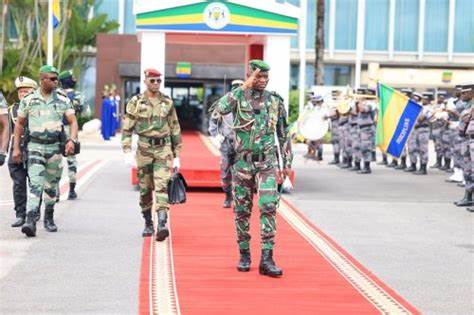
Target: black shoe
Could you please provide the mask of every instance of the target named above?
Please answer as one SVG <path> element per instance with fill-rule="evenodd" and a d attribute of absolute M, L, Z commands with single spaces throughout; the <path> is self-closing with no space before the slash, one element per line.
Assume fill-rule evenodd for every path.
<path fill-rule="evenodd" d="M 474 208 L 466 208 L 467 211 L 473 213 L 474 213 Z"/>
<path fill-rule="evenodd" d="M 447 158 L 444 158 L 444 165 L 439 168 L 440 170 L 447 171 L 450 169 L 451 169 L 451 159 Z"/>
<path fill-rule="evenodd" d="M 376 162 L 376 153 L 377 152 L 373 151 L 371 153 L 371 162 Z"/>
<path fill-rule="evenodd" d="M 416 172 L 417 170 L 416 165 L 417 164 L 412 162 L 410 167 L 404 170 L 406 172 Z"/>
<path fill-rule="evenodd" d="M 154 231 L 154 224 L 152 220 L 152 214 L 150 209 L 149 209 L 142 212 L 143 217 L 145 220 L 145 225 L 144 229 L 142 233 L 142 237 L 148 237 L 153 235 Z"/>
<path fill-rule="evenodd" d="M 348 161 L 349 160 L 345 157 L 343 157 L 342 160 L 342 162 L 338 164 L 339 168 L 343 168 L 347 165 Z"/>
<path fill-rule="evenodd" d="M 434 165 L 430 166 L 430 168 L 439 169 L 442 165 L 442 157 L 437 157 L 436 162 Z"/>
<path fill-rule="evenodd" d="M 240 249 L 240 258 L 237 266 L 237 270 L 241 272 L 248 272 L 250 269 L 251 261 L 250 250 L 248 249 Z"/>
<path fill-rule="evenodd" d="M 417 171 L 413 173 L 416 175 L 427 175 L 427 165 L 426 163 L 422 163 L 420 166 L 420 169 Z"/>
<path fill-rule="evenodd" d="M 166 228 L 167 218 L 167 212 L 163 210 L 159 210 L 158 213 L 158 223 L 156 235 L 156 241 L 164 241 L 169 235 L 169 231 L 167 227 Z"/>
<path fill-rule="evenodd" d="M 223 204 L 223 208 L 231 208 L 232 202 L 232 192 L 230 191 L 226 191 L 228 192 L 225 192 L 226 197 Z"/>
<path fill-rule="evenodd" d="M 459 207 L 463 207 L 472 206 L 474 205 L 474 203 L 472 199 L 472 192 L 465 191 L 465 193 L 464 198 L 456 202 L 454 202 L 455 205 Z"/>
<path fill-rule="evenodd" d="M 406 169 L 407 166 L 406 161 L 406 157 L 402 157 L 401 159 L 401 163 L 397 166 L 394 168 L 397 170 L 402 170 Z"/>
<path fill-rule="evenodd" d="M 364 168 L 360 171 L 357 173 L 362 174 L 370 174 L 371 172 L 370 163 L 369 161 L 365 161 L 364 164 Z"/>
<path fill-rule="evenodd" d="M 382 160 L 381 162 L 377 162 L 377 165 L 384 165 L 388 166 L 388 160 L 386 155 L 385 154 L 382 156 Z"/>
<path fill-rule="evenodd" d="M 24 225 L 26 221 L 25 217 L 26 217 L 25 213 L 24 212 L 22 213 L 17 213 L 15 222 L 11 224 L 11 227 L 20 227 Z"/>
<path fill-rule="evenodd" d="M 318 161 L 322 161 L 323 159 L 323 154 L 322 150 L 318 150 L 317 153 L 317 155 L 316 160 Z"/>
<path fill-rule="evenodd" d="M 360 171 L 361 169 L 361 161 L 356 161 L 355 163 L 354 161 L 354 166 L 349 170 L 351 171 Z"/>
<path fill-rule="evenodd" d="M 454 173 L 454 169 L 452 168 L 450 168 L 446 170 L 446 173 Z"/>
<path fill-rule="evenodd" d="M 47 209 L 45 210 L 44 221 L 44 228 L 49 232 L 57 232 L 58 229 L 54 222 L 54 209 Z"/>
<path fill-rule="evenodd" d="M 70 183 L 70 187 L 68 196 L 68 200 L 73 200 L 77 198 L 77 193 L 76 195 L 75 189 L 76 183 Z"/>
<path fill-rule="evenodd" d="M 35 218 L 36 216 L 36 212 L 32 211 L 31 211 L 27 213 L 26 223 L 23 226 L 21 230 L 22 233 L 26 234 L 26 236 L 31 237 L 35 237 L 36 235 L 36 222 Z"/>
<path fill-rule="evenodd" d="M 395 168 L 395 170 L 398 166 L 398 161 L 394 159 L 393 158 L 391 163 L 386 166 L 390 168 Z"/>
<path fill-rule="evenodd" d="M 341 168 L 342 169 L 348 169 L 352 168 L 352 157 L 348 157 L 350 158 L 347 158 L 347 160 L 346 164 L 342 165 Z"/>
<path fill-rule="evenodd" d="M 281 269 L 276 266 L 274 261 L 273 258 L 273 250 L 263 249 L 260 263 L 259 268 L 259 273 L 263 275 L 266 275 L 272 277 L 278 277 L 282 276 L 283 273 Z"/>
<path fill-rule="evenodd" d="M 336 165 L 340 163 L 339 158 L 339 154 L 335 153 L 334 155 L 334 159 L 330 162 L 329 161 L 328 165 Z"/>

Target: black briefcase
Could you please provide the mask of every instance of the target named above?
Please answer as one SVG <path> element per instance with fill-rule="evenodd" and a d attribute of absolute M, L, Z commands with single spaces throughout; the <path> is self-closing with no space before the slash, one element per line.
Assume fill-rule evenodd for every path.
<path fill-rule="evenodd" d="M 186 201 L 186 193 L 187 185 L 185 180 L 181 173 L 177 172 L 174 172 L 171 177 L 169 182 L 168 183 L 168 200 L 170 204 L 176 204 L 185 203 Z"/>

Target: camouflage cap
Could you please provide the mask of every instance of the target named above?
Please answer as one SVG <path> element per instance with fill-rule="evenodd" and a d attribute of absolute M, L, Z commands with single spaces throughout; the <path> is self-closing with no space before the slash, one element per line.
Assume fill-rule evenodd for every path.
<path fill-rule="evenodd" d="M 19 76 L 19 77 L 15 79 L 15 85 L 16 89 L 25 88 L 32 88 L 36 89 L 38 86 L 36 82 L 30 78 L 23 76 Z"/>
<path fill-rule="evenodd" d="M 58 78 L 61 80 L 73 77 L 73 72 L 71 70 L 68 70 L 64 71 L 60 73 Z"/>
<path fill-rule="evenodd" d="M 270 70 L 270 66 L 265 62 L 263 60 L 255 59 L 249 61 L 249 67 L 251 71 L 255 71 L 256 69 L 260 69 L 261 71 L 265 71 L 265 72 Z"/>
<path fill-rule="evenodd" d="M 56 67 L 48 65 L 43 65 L 40 69 L 40 73 L 54 73 L 59 74 L 59 72 Z"/>

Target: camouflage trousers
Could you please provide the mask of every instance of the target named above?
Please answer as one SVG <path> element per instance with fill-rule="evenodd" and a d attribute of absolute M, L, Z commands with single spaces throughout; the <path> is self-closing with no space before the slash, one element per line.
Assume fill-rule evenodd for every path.
<path fill-rule="evenodd" d="M 339 154 L 341 150 L 341 146 L 340 143 L 341 139 L 340 134 L 340 130 L 339 126 L 338 126 L 333 123 L 331 133 L 331 143 L 333 147 L 333 151 L 335 154 Z"/>
<path fill-rule="evenodd" d="M 408 146 L 409 158 L 412 163 L 417 163 L 419 157 L 420 163 L 424 164 L 428 163 L 429 133 L 429 127 L 421 127 L 414 130 L 409 139 Z"/>
<path fill-rule="evenodd" d="M 463 164 L 462 149 L 463 143 L 465 140 L 465 138 L 459 135 L 457 131 L 456 130 L 454 137 L 453 144 L 452 142 L 453 149 L 453 153 L 452 157 L 453 161 L 453 166 L 457 168 L 463 169 Z"/>
<path fill-rule="evenodd" d="M 279 201 L 279 194 L 277 191 L 277 187 L 275 163 L 275 158 L 261 162 L 248 162 L 241 159 L 237 158 L 233 168 L 234 211 L 237 236 L 237 242 L 240 249 L 248 249 L 251 237 L 249 233 L 249 221 L 252 214 L 254 190 L 258 195 L 258 206 L 260 210 L 260 215 L 261 243 L 262 249 L 273 249 L 276 230 L 276 212 Z"/>
<path fill-rule="evenodd" d="M 470 192 L 474 192 L 474 139 L 467 139 L 464 144 L 463 156 L 464 162 L 464 168 L 463 172 L 465 183 L 466 181 L 465 187 L 466 191 Z"/>
<path fill-rule="evenodd" d="M 452 146 L 453 144 L 454 139 L 456 136 L 456 131 L 448 128 L 444 128 L 444 129 L 441 136 L 442 148 L 443 156 L 448 159 L 452 159 L 453 157 L 453 152 L 454 150 Z"/>
<path fill-rule="evenodd" d="M 47 145 L 30 142 L 28 145 L 28 160 L 29 190 L 27 201 L 27 212 L 35 212 L 39 210 L 41 199 L 43 197 L 46 209 L 53 209 L 56 201 L 57 187 L 61 176 L 62 166 L 62 156 L 59 149 L 59 144 L 47 144 Z"/>
<path fill-rule="evenodd" d="M 444 152 L 442 139 L 444 131 L 445 130 L 444 127 L 441 127 L 433 126 L 432 131 L 432 138 L 434 143 L 436 155 L 441 158 L 442 157 L 444 156 Z"/>
<path fill-rule="evenodd" d="M 75 155 L 70 155 L 66 157 L 68 168 L 68 174 L 69 182 L 72 183 L 76 183 L 77 165 L 77 160 Z M 65 128 L 67 136 L 69 137 L 70 135 L 70 127 L 66 127 L 68 128 Z"/>
<path fill-rule="evenodd" d="M 372 157 L 372 153 L 375 149 L 375 127 L 373 126 L 369 126 L 365 127 L 361 127 L 359 131 L 360 135 L 360 145 L 361 153 L 362 157 L 365 162 L 370 162 Z"/>
<path fill-rule="evenodd" d="M 341 139 L 340 144 L 341 142 L 341 148 L 343 152 L 343 156 L 347 158 L 352 156 L 352 143 L 350 133 L 350 125 L 347 123 L 342 126 L 341 133 Z"/>
<path fill-rule="evenodd" d="M 221 156 L 220 167 L 220 175 L 222 186 L 223 192 L 230 192 L 232 189 L 232 166 L 234 162 L 235 156 L 235 152 L 233 144 L 233 140 L 226 138 L 222 143 L 220 147 Z"/>
<path fill-rule="evenodd" d="M 139 139 L 136 155 L 140 195 L 140 206 L 144 212 L 145 211 L 151 209 L 153 205 L 153 192 L 155 195 L 156 209 L 168 211 L 169 207 L 167 189 L 168 183 L 171 176 L 171 172 L 173 156 L 170 143 L 163 146 L 152 146 L 148 144 L 142 144 Z"/>
<path fill-rule="evenodd" d="M 355 162 L 360 162 L 362 158 L 361 145 L 360 131 L 358 125 L 356 125 L 350 127 L 350 132 L 352 147 L 352 155 Z"/>

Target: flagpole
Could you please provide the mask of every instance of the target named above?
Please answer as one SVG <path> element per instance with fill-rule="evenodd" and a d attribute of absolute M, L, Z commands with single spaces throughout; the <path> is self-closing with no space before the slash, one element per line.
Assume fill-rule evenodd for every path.
<path fill-rule="evenodd" d="M 53 65 L 53 0 L 48 0 L 48 17 L 47 38 L 47 64 L 49 65 Z"/>

